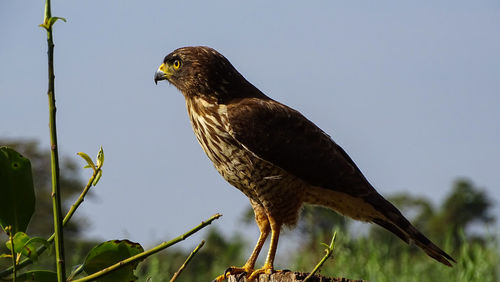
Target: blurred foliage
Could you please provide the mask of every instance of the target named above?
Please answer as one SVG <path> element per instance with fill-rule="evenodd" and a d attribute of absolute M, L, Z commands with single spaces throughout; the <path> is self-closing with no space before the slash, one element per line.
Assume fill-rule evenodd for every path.
<path fill-rule="evenodd" d="M 47 238 L 53 233 L 53 217 L 52 213 L 50 152 L 49 148 L 42 148 L 37 141 L 29 139 L 0 139 L 0 146 L 5 146 L 13 148 L 31 161 L 32 171 L 36 197 L 35 212 L 29 224 L 27 232 L 31 236 L 36 236 Z M 77 158 L 63 157 L 60 162 L 61 192 L 63 207 L 63 214 L 65 214 L 72 202 L 78 195 L 85 185 L 80 176 L 81 169 L 81 165 L 76 163 Z M 82 216 L 75 215 L 70 222 L 64 229 L 67 248 L 77 250 L 66 260 L 71 260 L 79 255 L 79 263 L 91 247 L 85 245 L 91 245 L 96 243 L 81 241 L 77 238 L 82 234 L 82 230 L 86 225 L 86 221 Z M 44 254 L 35 269 L 50 268 L 54 263 Z M 0 260 L 0 270 L 9 265 L 9 260 Z M 0 232 L 0 242 L 4 242 L 8 239 L 4 232 Z M 5 253 L 7 250 L 4 244 L 0 244 L 0 253 Z"/>
<path fill-rule="evenodd" d="M 381 282 L 390 281 L 482 281 L 499 281 L 499 272 L 500 258 L 497 238 L 486 237 L 487 244 L 482 244 L 478 242 L 465 242 L 457 249 L 453 249 L 452 255 L 458 262 L 451 269 L 431 259 L 423 251 L 415 251 L 417 247 L 410 247 L 404 244 L 404 248 L 394 244 L 388 244 L 366 236 L 353 236 L 349 234 L 337 234 L 333 257 L 321 270 L 322 275 Z M 298 251 L 294 262 L 290 266 L 293 270 L 304 271 L 310 271 L 323 255 L 322 250 L 325 246 L 319 246 L 315 250 Z M 450 245 L 442 245 L 443 249 L 450 250 Z"/>
<path fill-rule="evenodd" d="M 47 237 L 53 234 L 51 188 L 50 148 L 41 148 L 38 142 L 34 140 L 20 139 L 0 139 L 0 145 L 9 146 L 20 153 L 31 161 L 36 197 L 36 209 L 29 225 L 27 233 L 33 236 Z M 63 213 L 65 214 L 72 202 L 71 202 L 81 191 L 85 184 L 80 176 L 81 166 L 75 162 L 76 158 L 63 157 L 60 165 L 61 187 L 61 193 L 63 204 Z M 79 234 L 84 222 L 82 218 L 75 217 L 65 229 L 65 233 L 70 237 L 74 237 Z"/>
<path fill-rule="evenodd" d="M 482 240 L 481 236 L 474 236 L 470 229 L 473 224 L 480 224 L 487 225 L 496 222 L 496 217 L 490 213 L 493 205 L 485 190 L 474 186 L 472 181 L 461 179 L 456 181 L 450 194 L 430 222 L 428 227 L 430 234 L 435 235 L 451 232 L 453 246 L 459 246 L 463 238 L 460 234 L 464 229 L 466 239 L 475 239 Z"/>
<path fill-rule="evenodd" d="M 470 180 L 464 179 L 459 179 L 454 182 L 451 190 L 444 200 L 442 204 L 437 207 L 433 206 L 430 200 L 422 197 L 414 197 L 407 194 L 402 194 L 387 198 L 404 213 L 403 214 L 407 215 L 417 228 L 438 245 L 444 245 L 448 240 L 452 249 L 459 248 L 462 243 L 466 241 L 484 241 L 484 236 L 476 232 L 483 232 L 487 229 L 486 227 L 496 222 L 496 218 L 491 212 L 493 205 L 485 190 L 475 186 Z M 394 245 L 399 239 L 378 226 L 371 229 L 370 236 Z"/>

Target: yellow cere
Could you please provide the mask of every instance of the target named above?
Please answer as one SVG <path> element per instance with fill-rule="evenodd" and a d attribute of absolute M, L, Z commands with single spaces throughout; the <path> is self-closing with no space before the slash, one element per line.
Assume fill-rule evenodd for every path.
<path fill-rule="evenodd" d="M 165 64 L 162 63 L 159 67 L 158 70 L 159 71 L 165 72 Z"/>

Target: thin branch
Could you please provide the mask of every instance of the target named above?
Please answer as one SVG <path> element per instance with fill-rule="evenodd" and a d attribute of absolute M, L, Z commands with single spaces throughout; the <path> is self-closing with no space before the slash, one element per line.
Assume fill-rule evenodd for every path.
<path fill-rule="evenodd" d="M 315 267 L 311 273 L 303 280 L 305 282 L 315 275 L 315 273 L 319 270 L 329 257 L 333 254 L 335 237 L 336 237 L 336 232 L 335 232 L 332 238 L 330 245 L 327 245 L 323 243 L 321 243 L 327 247 L 325 250 L 325 255 Z"/>
<path fill-rule="evenodd" d="M 205 242 L 203 239 L 202 242 L 193 250 L 185 261 L 177 271 L 175 272 L 173 277 L 171 278 L 170 282 L 174 282 L 176 280 L 187 265 L 194 256 L 203 246 Z"/>
<path fill-rule="evenodd" d="M 75 269 L 71 272 L 67 279 L 69 280 L 67 281 L 70 281 L 76 276 L 82 272 L 83 272 L 83 267 L 84 265 L 82 264 L 80 265 Z"/>
<path fill-rule="evenodd" d="M 92 185 L 92 184 L 101 170 L 100 166 L 99 168 L 95 169 L 93 174 L 90 178 L 87 184 L 84 188 L 78 199 L 75 202 L 70 208 L 63 220 L 63 227 L 68 222 L 81 204 L 83 202 L 85 197 Z"/>
<path fill-rule="evenodd" d="M 70 281 L 77 282 L 92 281 L 110 272 L 130 264 L 141 260 L 149 256 L 173 245 L 179 242 L 184 240 L 201 229 L 205 227 L 215 220 L 221 217 L 221 214 L 216 214 L 207 220 L 202 222 L 198 225 L 189 231 L 169 241 L 160 244 L 146 251 L 126 259 L 119 262 L 113 265 L 103 269 L 97 272 L 77 280 L 72 280 Z"/>
<path fill-rule="evenodd" d="M 16 282 L 17 268 L 16 263 L 17 265 L 16 256 L 14 245 L 14 235 L 12 231 L 12 226 L 8 226 L 6 230 L 9 234 L 9 236 L 11 247 L 12 264 L 13 270 L 13 282 Z"/>
<path fill-rule="evenodd" d="M 44 23 L 46 25 L 48 49 L 48 91 L 47 91 L 49 103 L 49 122 L 51 146 L 51 161 L 52 183 L 52 196 L 53 214 L 55 237 L 57 274 L 58 282 L 66 281 L 64 248 L 64 242 L 62 226 L 62 216 L 61 205 L 59 169 L 58 146 L 57 141 L 56 118 L 55 93 L 55 80 L 53 59 L 54 53 L 54 47 L 52 31 L 52 24 L 50 24 L 52 19 L 51 12 L 50 0 L 46 0 Z"/>

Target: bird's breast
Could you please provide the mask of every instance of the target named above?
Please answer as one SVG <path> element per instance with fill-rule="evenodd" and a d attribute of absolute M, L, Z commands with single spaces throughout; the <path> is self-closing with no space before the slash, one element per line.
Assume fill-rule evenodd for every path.
<path fill-rule="evenodd" d="M 298 211 L 302 203 L 303 183 L 295 177 L 269 162 L 261 159 L 240 144 L 230 133 L 230 122 L 228 118 L 226 106 L 207 101 L 201 98 L 193 98 L 185 100 L 193 129 L 199 143 L 220 174 L 231 184 L 237 188 L 250 198 L 263 205 L 268 212 L 281 214 L 285 224 L 294 224 L 297 219 Z"/>
<path fill-rule="evenodd" d="M 236 152 L 240 150 L 239 145 L 229 133 L 227 116 L 225 106 L 212 103 L 201 98 L 194 98 L 187 100 L 186 104 L 193 130 L 202 148 L 216 167 L 232 162 L 232 157 L 239 153 Z"/>
<path fill-rule="evenodd" d="M 199 143 L 220 174 L 231 184 L 244 192 L 248 196 L 257 196 L 252 194 L 257 189 L 263 190 L 266 183 L 270 183 L 278 181 L 282 178 L 283 172 L 278 168 L 268 162 L 260 159 L 241 145 L 230 133 L 230 126 L 228 118 L 226 106 L 215 103 L 211 103 L 201 98 L 194 98 L 186 101 L 187 107 L 193 129 Z"/>

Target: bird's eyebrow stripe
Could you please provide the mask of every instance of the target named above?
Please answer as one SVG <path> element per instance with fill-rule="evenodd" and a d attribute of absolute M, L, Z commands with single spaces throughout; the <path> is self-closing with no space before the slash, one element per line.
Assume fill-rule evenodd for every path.
<path fill-rule="evenodd" d="M 166 56 L 163 61 L 163 63 L 172 62 L 175 60 L 181 60 L 179 56 L 176 54 L 171 54 L 167 56 Z"/>

